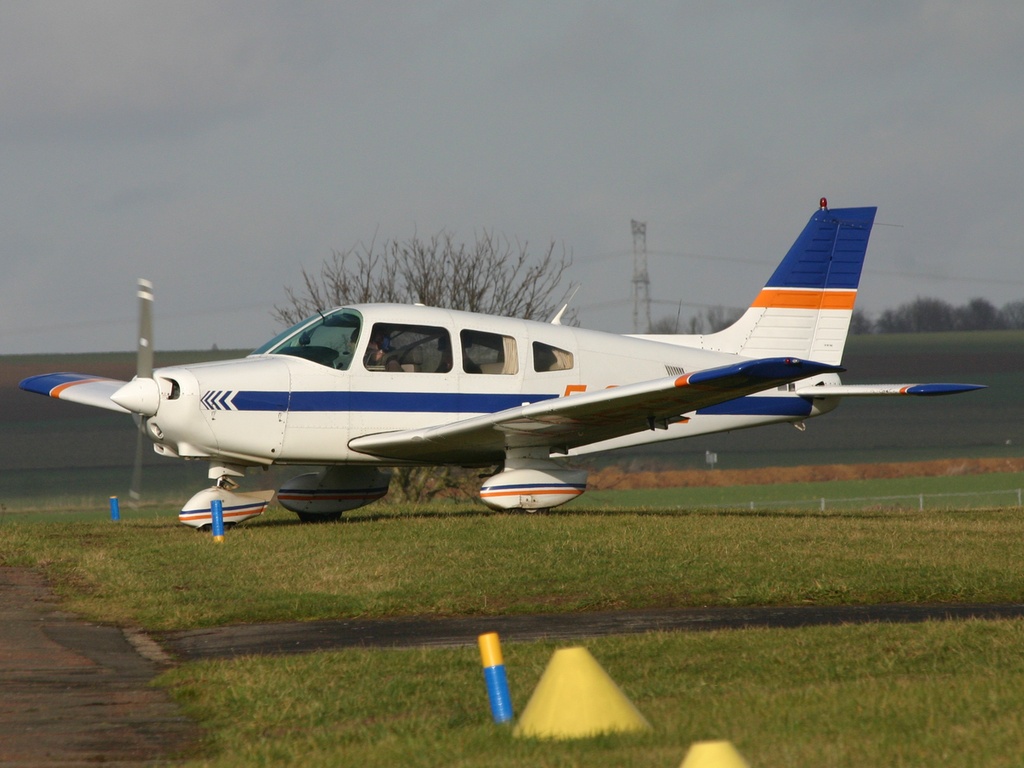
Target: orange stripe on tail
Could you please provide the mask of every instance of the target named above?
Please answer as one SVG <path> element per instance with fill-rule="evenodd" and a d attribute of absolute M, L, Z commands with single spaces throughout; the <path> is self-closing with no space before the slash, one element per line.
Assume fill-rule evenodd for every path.
<path fill-rule="evenodd" d="M 765 308 L 800 309 L 816 311 L 820 309 L 839 310 L 846 310 L 853 311 L 857 290 L 804 290 L 789 288 L 764 288 L 753 302 L 751 307 Z"/>

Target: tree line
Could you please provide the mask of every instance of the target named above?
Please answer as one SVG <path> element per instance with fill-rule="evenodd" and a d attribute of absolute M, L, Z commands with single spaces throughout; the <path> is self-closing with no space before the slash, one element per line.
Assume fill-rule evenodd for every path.
<path fill-rule="evenodd" d="M 937 298 L 919 297 L 894 308 L 885 310 L 873 319 L 867 312 L 855 310 L 852 318 L 850 332 L 854 334 L 874 334 L 958 331 L 1015 330 L 1024 330 L 1024 300 L 1010 302 L 999 308 L 985 298 L 974 298 L 959 306 Z"/>

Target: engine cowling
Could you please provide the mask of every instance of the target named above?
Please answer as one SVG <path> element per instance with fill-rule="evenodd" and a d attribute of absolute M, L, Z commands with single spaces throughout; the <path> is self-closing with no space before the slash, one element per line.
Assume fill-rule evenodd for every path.
<path fill-rule="evenodd" d="M 489 478 L 482 484 L 479 494 L 482 501 L 491 508 L 501 510 L 521 509 L 532 510 L 551 508 L 565 503 L 581 495 L 586 489 L 587 471 L 558 468 L 519 468 L 503 471 Z"/>
<path fill-rule="evenodd" d="M 308 473 L 291 478 L 278 490 L 278 501 L 285 508 L 296 513 L 300 519 L 307 522 L 336 520 L 345 512 L 363 506 L 386 496 L 391 477 L 391 471 L 372 467 L 332 466 L 315 473 Z"/>

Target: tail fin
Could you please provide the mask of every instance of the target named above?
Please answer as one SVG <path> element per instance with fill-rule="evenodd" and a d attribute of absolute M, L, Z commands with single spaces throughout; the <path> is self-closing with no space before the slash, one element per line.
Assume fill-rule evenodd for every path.
<path fill-rule="evenodd" d="M 823 198 L 821 209 L 813 214 L 806 226 L 755 300 L 737 322 L 722 331 L 700 337 L 704 348 L 756 357 L 796 356 L 833 365 L 840 364 L 849 328 L 869 237 L 876 211 L 875 207 L 851 208 L 829 210 Z"/>

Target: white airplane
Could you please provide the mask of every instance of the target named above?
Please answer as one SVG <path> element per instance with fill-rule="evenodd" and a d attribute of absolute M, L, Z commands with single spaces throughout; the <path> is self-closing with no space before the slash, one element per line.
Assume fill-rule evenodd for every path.
<path fill-rule="evenodd" d="M 586 491 L 586 471 L 566 467 L 560 458 L 781 422 L 797 423 L 833 410 L 843 396 L 944 395 L 982 388 L 971 384 L 842 385 L 838 373 L 876 207 L 828 209 L 825 199 L 755 300 L 736 323 L 720 332 L 701 335 L 620 335 L 560 325 L 561 312 L 550 324 L 415 305 L 359 304 L 326 310 L 285 331 L 243 359 L 153 369 L 151 339 L 152 285 L 140 281 L 141 313 L 138 375 L 128 382 L 71 373 L 37 375 L 20 382 L 23 390 L 134 415 L 159 455 L 208 462 L 212 486 L 196 494 L 181 508 L 180 521 L 195 528 L 210 525 L 212 500 L 221 500 L 226 523 L 238 522 L 263 513 L 275 491 L 237 491 L 247 468 L 286 464 L 321 467 L 288 480 L 277 492 L 279 503 L 305 521 L 330 520 L 386 495 L 393 466 L 417 465 L 500 466 L 481 486 L 480 498 L 490 508 L 535 510 L 563 505 Z"/>

